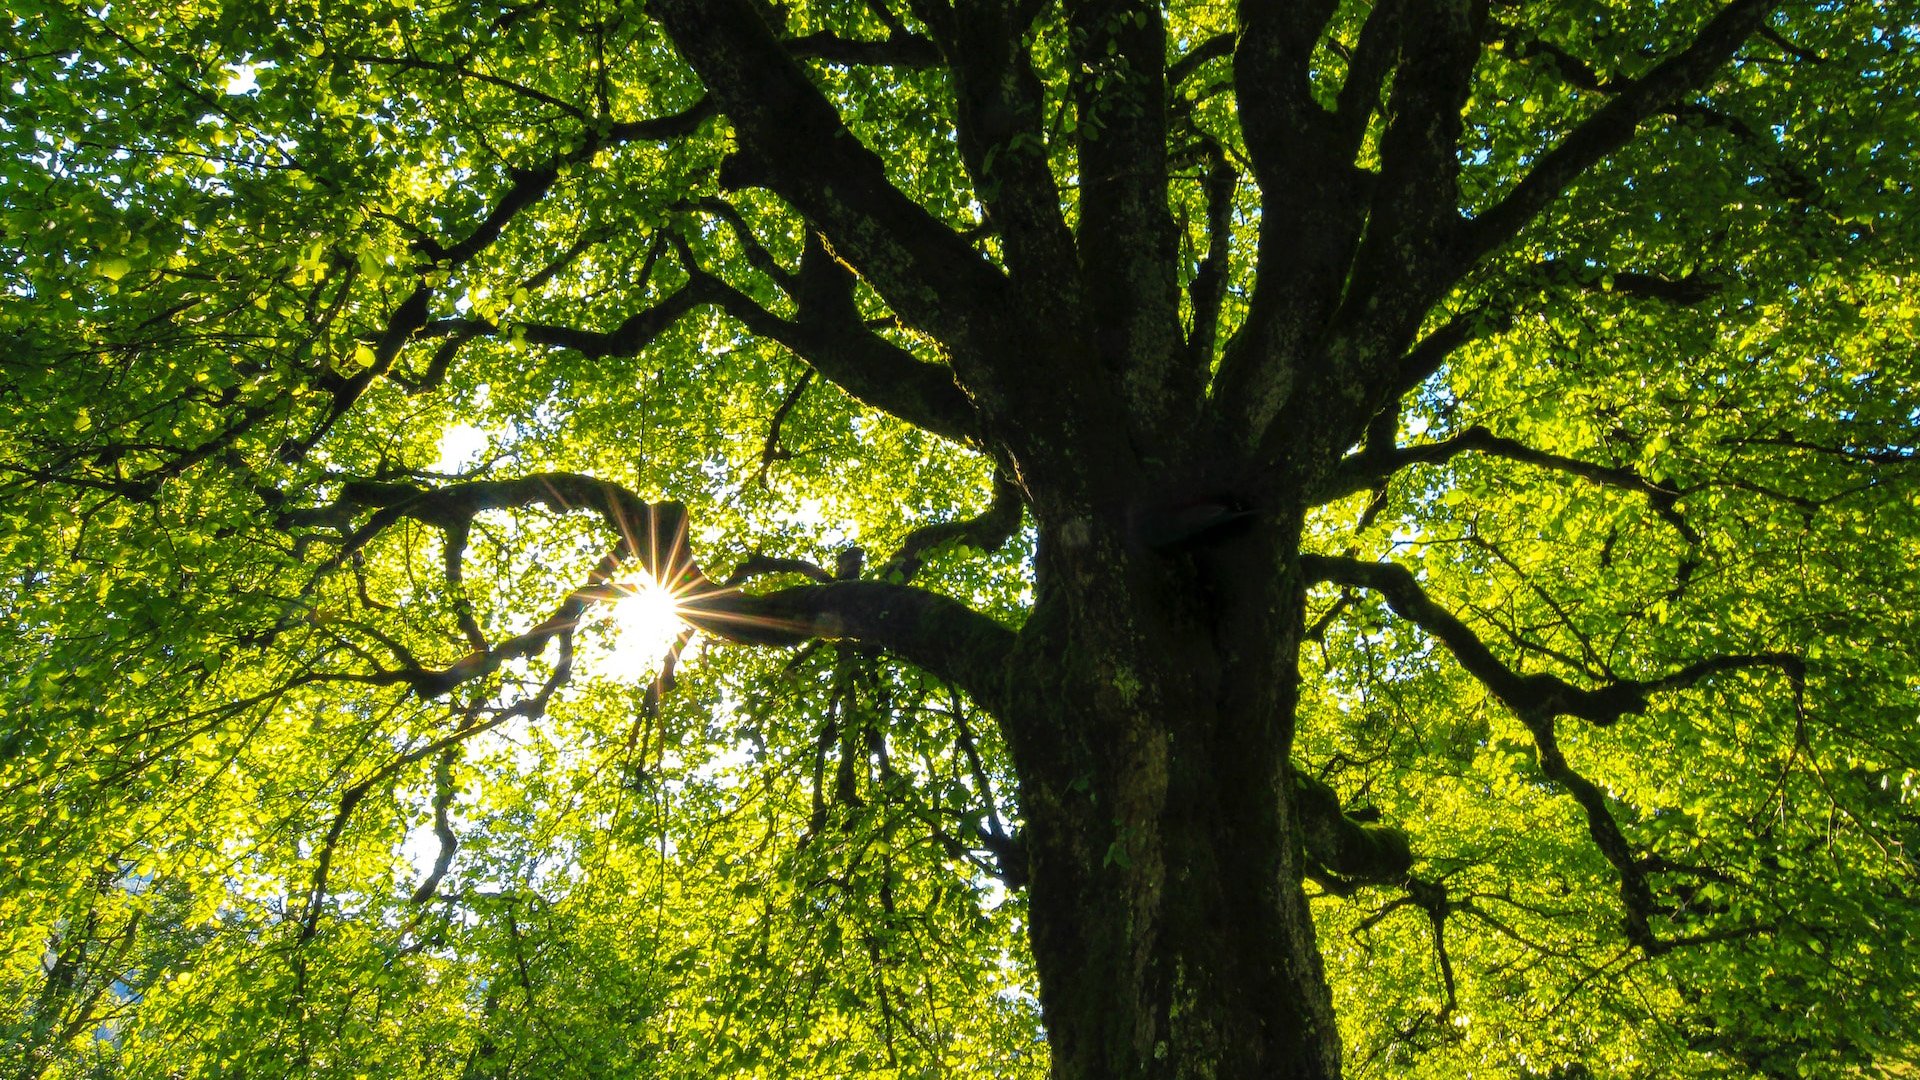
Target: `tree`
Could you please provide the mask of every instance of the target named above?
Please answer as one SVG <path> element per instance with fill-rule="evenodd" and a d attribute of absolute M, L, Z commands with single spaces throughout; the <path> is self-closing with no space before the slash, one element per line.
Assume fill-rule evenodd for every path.
<path fill-rule="evenodd" d="M 20 1075 L 138 1074 L 1259 1076 L 1505 1073 L 1534 1076 L 1900 1075 L 1920 1028 L 1916 566 L 1920 566 L 1916 13 L 1878 3 L 1385 0 L 1229 3 L 655 0 L 651 4 L 13 5 L 5 30 L 4 601 L 9 620 L 3 769 L 7 1024 Z M 687 626 L 653 679 L 619 679 L 602 647 L 645 576 L 670 587 Z"/>

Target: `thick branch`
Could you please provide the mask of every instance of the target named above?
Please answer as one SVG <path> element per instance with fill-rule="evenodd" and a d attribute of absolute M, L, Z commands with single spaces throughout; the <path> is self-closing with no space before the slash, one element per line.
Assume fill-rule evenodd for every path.
<path fill-rule="evenodd" d="M 940 52 L 932 41 L 919 35 L 896 30 L 883 40 L 861 40 L 844 38 L 830 32 L 819 32 L 788 40 L 786 44 L 794 56 L 848 66 L 888 66 L 910 68 L 926 68 L 940 63 Z"/>
<path fill-rule="evenodd" d="M 1234 59 L 1235 91 L 1255 181 L 1268 198 L 1285 197 L 1285 209 L 1260 215 L 1255 277 L 1245 320 L 1226 346 L 1210 393 L 1230 435 L 1252 447 L 1288 402 L 1301 398 L 1305 359 L 1321 351 L 1328 318 L 1340 302 L 1364 223 L 1369 175 L 1354 167 L 1351 154 L 1343 154 L 1333 116 L 1317 104 L 1307 79 L 1313 50 L 1335 5 L 1324 0 L 1295 4 L 1247 1 L 1241 5 L 1242 31 Z M 1324 399 L 1339 402 L 1345 395 L 1335 392 Z"/>
<path fill-rule="evenodd" d="M 340 563 L 400 519 L 412 519 L 441 530 L 463 530 L 483 511 L 544 506 L 562 512 L 585 509 L 599 514 L 619 540 L 612 557 L 622 562 L 637 562 L 669 588 L 707 580 L 686 547 L 686 514 L 684 506 L 675 502 L 647 502 L 618 484 L 579 474 L 553 472 L 509 480 L 470 481 L 431 490 L 393 482 L 353 481 L 344 485 L 337 505 L 357 510 L 372 509 L 374 514 L 348 538 L 334 562 Z"/>
<path fill-rule="evenodd" d="M 1134 0 L 1075 0 L 1065 4 L 1074 48 L 1069 87 L 1079 119 L 1077 134 L 1081 181 L 1077 238 L 1091 326 L 1100 360 L 1123 378 L 1127 423 L 1148 440 L 1170 432 L 1169 425 L 1190 425 L 1204 386 L 1206 368 L 1189 363 L 1179 324 L 1178 239 L 1168 205 L 1166 35 L 1160 4 Z"/>
<path fill-rule="evenodd" d="M 1364 23 L 1357 43 L 1349 56 L 1347 72 L 1337 97 L 1336 116 L 1339 144 L 1349 159 L 1358 152 L 1371 118 L 1381 106 L 1381 90 L 1400 50 L 1399 24 L 1405 0 L 1377 0 Z"/>
<path fill-rule="evenodd" d="M 1013 645 L 1014 632 L 950 597 L 909 586 L 866 579 L 797 586 L 762 595 L 723 591 L 695 595 L 680 604 L 682 618 L 716 638 L 740 644 L 794 646 L 816 639 L 849 640 L 877 646 L 955 685 L 993 711 L 1006 701 L 1005 661 Z"/>
<path fill-rule="evenodd" d="M 1363 885 L 1404 883 L 1413 861 L 1407 834 L 1389 826 L 1364 823 L 1347 815 L 1332 787 L 1296 766 L 1292 766 L 1296 811 L 1300 819 L 1307 854 L 1319 873 L 1315 875 L 1331 891 L 1346 894 Z"/>
<path fill-rule="evenodd" d="M 810 239 L 794 284 L 799 310 L 794 321 L 778 317 L 741 291 L 695 268 L 691 271 L 717 304 L 754 334 L 781 343 L 821 375 L 863 403 L 930 432 L 958 442 L 971 443 L 979 438 L 979 417 L 948 367 L 923 361 L 870 329 L 860 317 L 853 298 L 854 278 L 815 237 Z"/>
<path fill-rule="evenodd" d="M 1350 308 L 1356 300 L 1373 302 L 1375 290 L 1388 289 L 1396 302 L 1424 308 L 1427 265 L 1438 258 L 1457 214 L 1458 151 L 1464 106 L 1479 53 L 1479 5 L 1470 0 L 1422 0 L 1404 21 L 1401 59 L 1392 88 L 1388 112 L 1392 118 L 1381 138 L 1381 174 L 1376 184 L 1365 241 L 1358 252 Z M 1413 287 L 1416 295 L 1402 301 L 1397 295 Z"/>
<path fill-rule="evenodd" d="M 1504 330 L 1510 322 L 1509 317 L 1489 313 L 1483 309 L 1476 309 L 1454 315 L 1415 344 L 1401 358 L 1390 384 L 1393 398 L 1397 398 L 1434 375 L 1453 353 L 1490 332 Z"/>
<path fill-rule="evenodd" d="M 1258 181 L 1266 192 L 1290 190 L 1275 181 L 1284 181 L 1292 170 L 1291 161 L 1311 147 L 1308 140 L 1325 130 L 1327 117 L 1314 99 L 1307 79 L 1312 51 L 1337 4 L 1331 0 L 1289 3 L 1272 0 L 1242 0 L 1239 10 L 1240 35 L 1233 59 L 1236 89 L 1248 149 Z"/>
<path fill-rule="evenodd" d="M 999 352 L 989 329 L 1007 307 L 1006 281 L 969 243 L 888 182 L 882 160 L 853 136 L 792 54 L 783 46 L 749 0 L 660 0 L 650 9 L 731 122 L 740 148 L 722 180 L 767 187 L 787 200 L 831 239 L 836 253 L 858 268 L 903 319 L 934 334 L 954 350 L 956 367 L 976 393 L 994 393 L 1002 379 L 983 365 Z"/>
<path fill-rule="evenodd" d="M 929 16 L 937 28 L 954 84 L 958 149 L 988 221 L 1002 237 L 1005 264 L 1041 320 L 1068 331 L 1079 322 L 1079 286 L 1073 239 L 1061 210 L 1061 200 L 1049 161 L 1044 112 L 1046 93 L 1021 32 L 1021 14 L 1006 2 L 974 5 L 964 18 Z"/>
<path fill-rule="evenodd" d="M 1177 89 L 1183 81 L 1209 62 L 1229 58 L 1234 54 L 1235 38 L 1231 33 L 1220 33 L 1201 42 L 1172 62 L 1167 68 L 1166 79 L 1169 89 Z"/>
<path fill-rule="evenodd" d="M 638 355 L 684 315 L 709 305 L 721 307 L 755 334 L 781 343 L 820 374 L 865 404 L 935 434 L 963 443 L 977 440 L 979 424 L 971 404 L 944 366 L 924 362 L 873 332 L 860 317 L 852 298 L 854 278 L 814 241 L 797 275 L 773 265 L 765 268 L 778 285 L 793 291 L 800 304 L 799 320 L 791 322 L 774 315 L 749 296 L 699 267 L 684 249 L 681 258 L 689 277 L 687 283 L 605 331 L 541 322 L 514 322 L 504 325 L 479 317 L 449 318 L 421 324 L 417 337 L 447 337 L 449 348 L 476 337 L 512 335 L 532 344 L 575 350 L 590 358 Z"/>

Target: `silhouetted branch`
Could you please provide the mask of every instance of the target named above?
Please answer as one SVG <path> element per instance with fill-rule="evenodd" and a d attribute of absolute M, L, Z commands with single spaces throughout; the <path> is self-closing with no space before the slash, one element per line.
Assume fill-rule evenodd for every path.
<path fill-rule="evenodd" d="M 812 59 L 849 66 L 887 66 L 911 68 L 932 67 L 942 61 L 940 52 L 931 39 L 902 31 L 896 31 L 884 40 L 860 40 L 844 38 L 829 32 L 818 32 L 786 40 L 787 49 L 797 58 Z"/>
<path fill-rule="evenodd" d="M 1482 452 L 1513 461 L 1575 476 L 1596 484 L 1645 495 L 1655 512 L 1692 545 L 1699 544 L 1700 534 L 1676 509 L 1683 492 L 1673 487 L 1648 480 L 1629 468 L 1601 465 L 1533 448 L 1516 440 L 1499 436 L 1478 425 L 1440 442 L 1377 451 L 1369 449 L 1344 460 L 1330 478 L 1322 497 L 1332 499 L 1371 487 L 1402 469 L 1417 464 L 1442 464 L 1467 451 Z"/>
<path fill-rule="evenodd" d="M 1012 641 L 1012 632 L 955 600 L 902 584 L 840 579 L 753 596 L 709 580 L 690 550 L 685 506 L 676 502 L 648 502 L 617 484 L 574 473 L 542 473 L 514 480 L 469 481 L 431 489 L 389 481 L 354 481 L 344 484 L 336 506 L 351 517 L 370 510 L 366 522 L 354 527 L 329 565 L 337 567 L 395 523 L 408 518 L 457 537 L 483 511 L 544 506 L 560 512 L 583 510 L 598 514 L 616 539 L 613 548 L 540 624 L 489 647 L 478 648 L 446 668 L 378 669 L 359 678 L 381 685 L 406 684 L 422 698 L 433 698 L 497 671 L 507 662 L 539 656 L 557 638 L 563 646 L 592 604 L 618 600 L 620 593 L 611 583 L 624 566 L 639 565 L 676 596 L 683 620 L 714 638 L 740 644 L 791 646 L 819 638 L 857 640 L 883 648 L 960 686 L 978 699 L 999 697 L 998 669 Z M 955 533 L 962 538 L 1005 528 L 1003 503 Z"/>
<path fill-rule="evenodd" d="M 1019 488 L 1003 476 L 996 474 L 993 501 L 986 511 L 974 518 L 926 525 L 911 532 L 898 551 L 879 567 L 876 575 L 880 580 L 904 583 L 914 579 L 928 555 L 947 546 L 966 546 L 988 553 L 997 550 L 1017 533 L 1021 524 L 1023 504 Z"/>
<path fill-rule="evenodd" d="M 1755 33 L 1780 0 L 1732 0 L 1709 20 L 1689 45 L 1639 78 L 1623 84 L 1603 106 L 1537 160 L 1532 169 L 1501 200 L 1466 225 L 1458 252 L 1457 272 L 1462 272 L 1484 255 L 1508 241 L 1587 170 L 1632 139 L 1639 123 L 1681 98 L 1729 60 L 1741 44 Z"/>
<path fill-rule="evenodd" d="M 1303 555 L 1302 566 L 1309 579 L 1369 590 L 1383 597 L 1391 609 L 1440 641 L 1464 669 L 1519 716 L 1573 716 L 1603 727 L 1625 716 L 1645 711 L 1651 694 L 1688 688 L 1719 672 L 1770 667 L 1798 679 L 1803 662 L 1793 654 L 1781 652 L 1725 655 L 1696 661 L 1665 676 L 1646 680 L 1620 679 L 1595 688 L 1581 688 L 1549 673 L 1522 674 L 1505 665 L 1465 622 L 1429 598 L 1412 572 L 1402 565 L 1319 555 Z"/>
<path fill-rule="evenodd" d="M 1549 673 L 1519 674 L 1497 658 L 1470 628 L 1427 596 L 1410 570 L 1399 565 L 1311 555 L 1301 558 L 1308 578 L 1372 591 L 1382 596 L 1393 611 L 1439 640 L 1463 668 L 1505 704 L 1532 735 L 1543 774 L 1563 788 L 1582 807 L 1594 843 L 1619 875 L 1627 938 L 1649 956 L 1668 950 L 1676 943 L 1657 938 L 1650 922 L 1655 910 L 1645 864 L 1632 849 L 1611 812 L 1606 792 L 1571 766 L 1558 743 L 1555 720 L 1561 716 L 1573 716 L 1601 726 L 1646 709 L 1650 695 L 1694 686 L 1712 675 L 1726 671 L 1771 668 L 1784 673 L 1798 688 L 1804 677 L 1804 661 L 1792 654 L 1781 652 L 1726 655 L 1698 660 L 1662 677 L 1649 680 L 1620 680 L 1592 689 L 1577 687 Z"/>

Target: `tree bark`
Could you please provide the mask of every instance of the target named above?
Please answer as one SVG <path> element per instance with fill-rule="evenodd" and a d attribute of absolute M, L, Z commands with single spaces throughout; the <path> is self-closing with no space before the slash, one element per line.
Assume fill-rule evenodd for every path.
<path fill-rule="evenodd" d="M 1304 592 L 1295 562 L 1298 524 L 1264 519 L 1236 535 L 1170 551 L 1129 543 L 1125 526 L 1074 522 L 1042 531 L 1043 591 L 1020 641 L 1004 720 L 1020 768 L 1030 867 L 1030 930 L 1056 1078 L 1337 1077 L 1341 1069 L 1337 1032 L 1302 886 L 1303 854 L 1290 761 Z"/>

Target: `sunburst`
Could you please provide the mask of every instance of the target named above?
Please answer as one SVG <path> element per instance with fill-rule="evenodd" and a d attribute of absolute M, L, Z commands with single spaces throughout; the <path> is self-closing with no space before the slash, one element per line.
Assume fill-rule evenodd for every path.
<path fill-rule="evenodd" d="M 605 629 L 611 631 L 611 643 L 602 662 L 603 670 L 612 677 L 630 681 L 651 679 L 680 636 L 691 630 L 681 617 L 678 601 L 673 593 L 649 575 L 641 574 L 615 584 L 621 594 L 607 605 L 610 609 L 602 621 Z"/>

